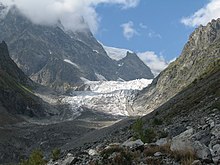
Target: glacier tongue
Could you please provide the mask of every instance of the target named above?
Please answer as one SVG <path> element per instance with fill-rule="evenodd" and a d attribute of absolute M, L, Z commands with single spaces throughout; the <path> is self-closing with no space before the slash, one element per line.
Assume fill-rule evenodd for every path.
<path fill-rule="evenodd" d="M 73 91 L 71 95 L 72 96 L 67 96 L 63 98 L 63 102 L 70 105 L 74 114 L 79 115 L 80 113 L 84 108 L 93 110 L 94 111 L 100 112 L 113 115 L 122 116 L 130 116 L 134 115 L 131 106 L 133 98 L 137 91 L 143 89 L 143 88 L 148 86 L 152 81 L 152 80 L 143 79 L 123 82 L 119 81 L 89 81 L 85 79 L 84 78 L 84 82 L 90 91 Z"/>

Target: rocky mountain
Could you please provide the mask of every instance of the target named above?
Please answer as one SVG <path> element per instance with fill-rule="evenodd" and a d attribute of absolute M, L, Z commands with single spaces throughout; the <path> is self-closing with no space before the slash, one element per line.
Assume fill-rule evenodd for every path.
<path fill-rule="evenodd" d="M 46 103 L 44 106 L 42 100 L 34 95 L 32 91 L 36 86 L 17 66 L 14 62 L 9 56 L 9 54 L 7 46 L 5 42 L 0 43 L 0 113 L 1 113 L 0 117 L 0 121 L 1 125 L 6 124 L 17 122 L 19 121 L 23 121 L 24 120 L 20 117 L 17 116 L 41 117 L 45 117 L 47 114 L 45 110 L 46 107 Z"/>
<path fill-rule="evenodd" d="M 129 50 L 125 49 L 111 47 L 105 46 L 103 44 L 103 47 L 110 58 L 116 61 L 119 67 L 117 72 L 124 77 L 128 76 L 132 78 L 132 79 L 136 79 L 136 76 L 134 76 L 139 74 L 143 76 L 148 75 L 149 78 L 153 78 L 154 76 L 152 73 L 151 69 L 147 66 L 149 71 L 141 69 L 145 67 L 147 67 L 146 66 L 142 60 L 137 56 L 137 54 Z M 126 79 L 124 80 L 128 80 L 130 79 Z M 132 68 L 134 69 L 131 69 Z"/>
<path fill-rule="evenodd" d="M 0 20 L 0 39 L 5 40 L 8 44 L 11 56 L 18 66 L 34 81 L 54 88 L 60 91 L 65 91 L 65 90 L 82 84 L 83 82 L 81 78 L 85 78 L 89 80 L 100 80 L 100 78 L 108 80 L 129 80 L 143 78 L 154 78 L 149 68 L 134 54 L 133 55 L 129 54 L 124 60 L 119 63 L 108 56 L 100 43 L 93 36 L 89 29 L 82 31 L 73 32 L 69 30 L 65 30 L 60 21 L 58 21 L 57 25 L 49 26 L 43 26 L 34 24 L 18 11 L 17 7 L 12 7 L 3 19 Z M 123 74 L 124 70 L 131 74 Z"/>
<path fill-rule="evenodd" d="M 133 107 L 137 114 L 145 114 L 149 113 L 173 97 L 192 83 L 194 83 L 208 74 L 210 74 L 215 68 L 215 67 L 220 65 L 220 19 L 216 19 L 218 20 L 213 20 L 205 26 L 201 26 L 196 29 L 191 35 L 182 52 L 180 56 L 173 62 L 163 71 L 159 74 L 149 86 L 138 94 L 134 102 Z"/>

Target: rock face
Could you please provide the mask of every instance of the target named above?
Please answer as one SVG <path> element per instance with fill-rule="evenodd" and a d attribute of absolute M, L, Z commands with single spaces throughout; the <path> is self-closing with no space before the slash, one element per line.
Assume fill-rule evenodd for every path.
<path fill-rule="evenodd" d="M 31 117 L 42 117 L 46 115 L 43 105 L 41 104 L 44 102 L 34 95 L 31 91 L 34 87 L 35 86 L 33 82 L 21 71 L 9 56 L 8 50 L 7 46 L 5 42 L 0 43 L 0 114 L 1 112 L 0 119 L 0 124 L 5 124 L 17 122 L 23 120 L 20 118 L 16 116 L 19 115 L 25 115 Z"/>
<path fill-rule="evenodd" d="M 174 62 L 173 62 L 154 80 L 152 84 L 141 92 L 139 94 L 134 102 L 133 108 L 140 114 L 146 114 L 152 111 L 170 99 L 182 90 L 192 83 L 194 83 L 208 74 L 213 71 L 215 67 L 220 65 L 220 19 L 211 21 L 207 26 L 201 26 L 195 30 L 189 38 L 189 40 L 185 46 L 179 58 Z"/>
<path fill-rule="evenodd" d="M 10 9 L 8 13 L 0 22 L 0 39 L 5 40 L 8 44 L 11 56 L 20 68 L 33 80 L 37 82 L 54 88 L 60 91 L 63 91 L 73 86 L 77 86 L 83 83 L 81 77 L 91 80 L 100 80 L 101 77 L 107 80 L 119 80 L 117 79 L 129 80 L 141 78 L 154 78 L 149 68 L 134 54 L 131 57 L 130 53 L 123 61 L 124 65 L 119 66 L 117 62 L 108 56 L 102 46 L 93 36 L 89 29 L 87 29 L 81 32 L 74 32 L 65 30 L 60 21 L 55 26 L 43 26 L 34 24 L 25 17 L 15 8 Z M 131 74 L 126 75 L 122 72 L 127 71 Z M 135 66 L 131 65 L 135 63 Z"/>

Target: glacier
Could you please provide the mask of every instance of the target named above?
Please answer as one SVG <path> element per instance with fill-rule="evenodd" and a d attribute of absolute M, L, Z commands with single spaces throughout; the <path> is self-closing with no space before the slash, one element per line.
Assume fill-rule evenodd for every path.
<path fill-rule="evenodd" d="M 134 116 L 135 114 L 132 109 L 131 104 L 132 106 L 132 101 L 138 91 L 141 90 L 149 85 L 152 81 L 151 79 L 141 79 L 129 81 L 90 81 L 84 78 L 82 78 L 86 87 L 85 89 L 89 89 L 85 91 L 72 91 L 69 96 L 65 96 L 62 100 L 63 103 L 67 104 L 71 107 L 73 115 L 71 116 L 79 116 L 84 109 L 90 109 L 90 110 L 116 116 Z"/>

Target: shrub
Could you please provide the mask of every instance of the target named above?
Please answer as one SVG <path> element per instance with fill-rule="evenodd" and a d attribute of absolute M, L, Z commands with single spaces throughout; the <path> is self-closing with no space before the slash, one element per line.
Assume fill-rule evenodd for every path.
<path fill-rule="evenodd" d="M 152 129 L 144 129 L 143 126 L 144 126 L 143 122 L 139 117 L 139 120 L 138 118 L 134 124 L 133 123 L 132 129 L 134 133 L 133 137 L 136 139 L 140 139 L 145 143 L 149 143 L 153 142 L 153 141 L 156 136 L 156 134 L 154 130 Z"/>
<path fill-rule="evenodd" d="M 51 157 L 53 161 L 58 160 L 60 156 L 61 150 L 57 148 L 56 147 L 53 151 L 52 149 L 51 156 Z"/>
<path fill-rule="evenodd" d="M 134 133 L 133 137 L 136 139 L 141 139 L 144 143 L 144 137 L 145 139 L 144 134 L 143 125 L 144 125 L 142 120 L 141 120 L 139 117 L 133 125 L 132 124 L 132 129 Z"/>
<path fill-rule="evenodd" d="M 145 143 L 149 143 L 153 142 L 156 136 L 158 135 L 156 133 L 153 129 L 149 128 L 151 129 L 146 129 L 144 135 L 144 141 Z"/>
<path fill-rule="evenodd" d="M 29 158 L 30 159 L 24 160 L 23 160 L 18 164 L 21 165 L 45 165 L 46 163 L 47 162 L 43 159 L 43 155 L 41 151 L 41 150 L 36 149 L 38 150 L 34 150 L 31 154 Z"/>

